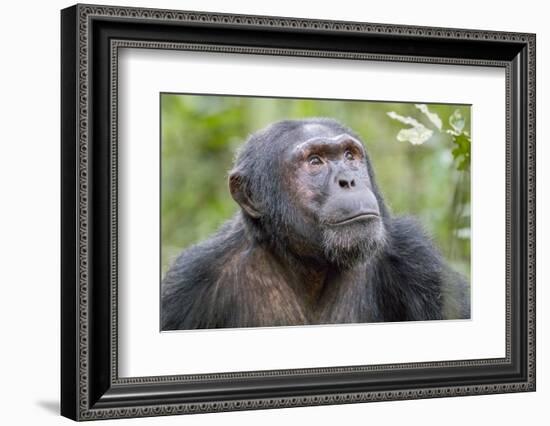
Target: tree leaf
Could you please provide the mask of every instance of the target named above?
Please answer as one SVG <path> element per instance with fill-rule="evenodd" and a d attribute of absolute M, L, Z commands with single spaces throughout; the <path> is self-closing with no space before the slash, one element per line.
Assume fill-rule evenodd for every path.
<path fill-rule="evenodd" d="M 414 145 L 418 145 L 422 144 L 428 140 L 432 135 L 433 131 L 421 125 L 414 127 L 400 130 L 397 136 L 397 140 L 402 141 L 407 141 Z"/>
<path fill-rule="evenodd" d="M 426 104 L 415 104 L 415 107 L 420 110 L 437 129 L 441 131 L 442 127 L 442 121 L 438 114 L 430 112 Z"/>
<path fill-rule="evenodd" d="M 393 111 L 389 112 L 386 113 L 389 117 L 402 123 L 410 125 L 414 127 L 420 126 L 425 127 L 415 119 L 411 117 L 407 116 L 402 116 Z"/>
<path fill-rule="evenodd" d="M 454 130 L 455 132 L 460 133 L 463 131 L 465 124 L 465 120 L 460 111 L 457 108 L 449 118 L 449 123 Z"/>
<path fill-rule="evenodd" d="M 397 136 L 397 140 L 401 141 L 405 141 L 409 142 L 414 145 L 418 145 L 422 144 L 426 141 L 433 135 L 433 131 L 427 128 L 421 123 L 415 119 L 409 116 L 402 116 L 398 114 L 393 111 L 386 113 L 389 117 L 402 123 L 413 127 L 405 129 L 400 130 Z"/>

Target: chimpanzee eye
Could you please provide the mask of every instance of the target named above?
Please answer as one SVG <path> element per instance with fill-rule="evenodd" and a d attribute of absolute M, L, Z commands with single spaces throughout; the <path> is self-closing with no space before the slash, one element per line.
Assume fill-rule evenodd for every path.
<path fill-rule="evenodd" d="M 352 152 L 348 150 L 346 152 L 345 150 L 344 156 L 346 160 L 350 160 L 350 161 L 355 159 L 355 158 Z"/>
<path fill-rule="evenodd" d="M 322 159 L 318 156 L 317 155 L 313 155 L 308 158 L 308 163 L 313 166 L 317 166 L 323 164 L 323 163 Z"/>

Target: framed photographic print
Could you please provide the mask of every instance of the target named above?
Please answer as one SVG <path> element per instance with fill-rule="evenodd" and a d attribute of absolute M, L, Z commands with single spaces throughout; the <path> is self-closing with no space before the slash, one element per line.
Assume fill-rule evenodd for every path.
<path fill-rule="evenodd" d="M 77 5 L 61 11 L 62 85 L 62 342 L 61 413 L 69 419 L 84 420 L 514 392 L 535 390 L 535 35 L 531 34 L 84 5 Z"/>

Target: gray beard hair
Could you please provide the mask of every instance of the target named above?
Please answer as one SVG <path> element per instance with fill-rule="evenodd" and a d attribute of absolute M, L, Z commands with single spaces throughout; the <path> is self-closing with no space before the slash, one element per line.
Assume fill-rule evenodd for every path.
<path fill-rule="evenodd" d="M 348 269 L 354 266 L 359 262 L 370 260 L 378 255 L 387 244 L 385 228 L 382 222 L 379 221 L 375 224 L 355 224 L 339 227 L 337 229 L 327 228 L 323 231 L 323 248 L 326 258 L 332 263 L 343 269 Z"/>

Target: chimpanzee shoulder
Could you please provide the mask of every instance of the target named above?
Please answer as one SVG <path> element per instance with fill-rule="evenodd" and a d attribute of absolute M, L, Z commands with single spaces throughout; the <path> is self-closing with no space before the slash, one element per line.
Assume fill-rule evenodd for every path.
<path fill-rule="evenodd" d="M 451 271 L 425 231 L 415 218 L 406 217 L 391 217 L 386 223 L 388 243 L 386 248 L 373 264 L 371 287 L 378 321 L 439 320 L 437 319 L 463 318 L 469 316 L 469 300 L 466 296 L 466 283 L 460 275 Z"/>
<path fill-rule="evenodd" d="M 161 306 L 161 330 L 250 327 L 255 326 L 297 325 L 307 323 L 305 312 L 289 285 L 286 272 L 268 250 L 263 249 L 256 239 L 247 229 L 241 213 L 237 213 L 234 217 L 220 228 L 218 232 L 209 239 L 186 250 L 173 262 L 162 283 Z"/>
<path fill-rule="evenodd" d="M 242 250 L 243 244 L 246 240 L 244 227 L 241 220 L 236 217 L 226 223 L 209 239 L 185 250 L 177 257 L 166 274 L 162 283 L 161 306 L 161 318 L 162 330 L 209 328 L 223 327 L 231 320 L 225 317 L 229 311 L 227 307 L 233 303 L 232 298 L 233 294 L 226 289 L 220 292 L 216 285 L 219 281 L 224 266 L 238 250 Z"/>

